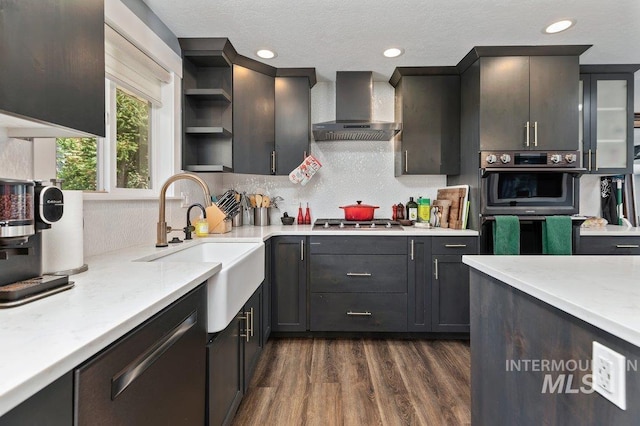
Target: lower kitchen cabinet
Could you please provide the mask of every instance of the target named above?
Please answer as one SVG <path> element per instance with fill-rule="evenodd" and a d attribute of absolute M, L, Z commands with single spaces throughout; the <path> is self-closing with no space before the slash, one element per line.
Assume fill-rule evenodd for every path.
<path fill-rule="evenodd" d="M 271 291 L 272 257 L 272 244 L 271 239 L 264 242 L 265 246 L 265 277 L 262 286 L 262 331 L 263 329 L 262 338 L 262 342 L 264 346 L 269 339 L 271 332 L 271 325 L 272 317 L 271 313 L 272 299 Z"/>
<path fill-rule="evenodd" d="M 409 248 L 408 273 L 408 303 L 407 307 L 408 321 L 407 327 L 409 332 L 427 332 L 431 331 L 431 302 L 432 298 L 431 291 L 431 237 L 408 237 Z"/>
<path fill-rule="evenodd" d="M 70 371 L 4 415 L 0 419 L 0 425 L 6 426 L 42 425 L 53 426 L 67 426 L 73 424 L 73 375 Z"/>
<path fill-rule="evenodd" d="M 580 236 L 576 254 L 589 255 L 640 255 L 640 237 L 636 236 Z"/>
<path fill-rule="evenodd" d="M 432 258 L 433 278 L 431 291 L 432 303 L 432 332 L 470 332 L 469 267 L 462 263 L 462 254 L 476 254 L 478 241 L 476 237 L 432 237 Z"/>
<path fill-rule="evenodd" d="M 207 348 L 207 419 L 206 424 L 210 426 L 228 425 L 233 418 L 247 389 L 263 348 L 262 312 L 263 296 L 263 288 L 261 285 L 251 297 L 225 330 L 211 336 Z"/>
<path fill-rule="evenodd" d="M 298 332 L 307 330 L 307 257 L 308 249 L 306 236 L 283 236 L 272 238 L 272 272 L 271 276 L 272 314 L 271 328 L 275 332 Z"/>
<path fill-rule="evenodd" d="M 205 365 L 206 322 L 207 316 L 205 287 L 202 285 L 171 305 L 82 365 L 74 370 L 74 422 L 79 425 L 154 424 L 189 425 L 203 424 L 205 420 Z"/>

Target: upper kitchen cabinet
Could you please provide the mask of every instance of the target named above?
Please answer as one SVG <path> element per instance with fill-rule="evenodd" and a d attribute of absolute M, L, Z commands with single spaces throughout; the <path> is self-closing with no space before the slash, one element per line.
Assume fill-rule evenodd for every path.
<path fill-rule="evenodd" d="M 232 147 L 232 59 L 236 54 L 228 40 L 223 38 L 189 38 L 179 39 L 182 51 L 183 65 L 183 121 L 182 166 L 184 170 L 202 172 L 231 171 L 233 166 Z"/>
<path fill-rule="evenodd" d="M 316 83 L 315 68 L 298 68 L 282 69 L 277 70 L 275 81 L 275 166 L 274 175 L 287 175 L 301 163 L 310 151 L 311 129 L 310 100 L 311 96 L 311 88 Z"/>
<path fill-rule="evenodd" d="M 233 69 L 233 171 L 237 173 L 244 173 L 268 175 L 275 173 L 275 154 L 274 150 L 275 140 L 275 68 L 261 64 L 256 61 L 250 60 L 248 66 L 234 64 Z"/>
<path fill-rule="evenodd" d="M 578 115 L 575 108 L 579 93 L 579 56 L 590 46 L 513 46 L 509 47 L 475 47 L 458 65 L 458 69 L 468 75 L 464 90 L 471 90 L 473 94 L 462 94 L 469 100 L 475 100 L 477 110 L 473 113 L 474 125 L 478 127 L 479 150 L 578 150 Z"/>
<path fill-rule="evenodd" d="M 396 137 L 394 143 L 396 176 L 412 174 L 458 174 L 460 165 L 460 79 L 456 67 L 398 67 L 393 74 L 389 82 L 395 87 L 395 121 L 402 122 L 403 130 Z"/>
<path fill-rule="evenodd" d="M 66 135 L 70 129 L 72 134 L 105 136 L 105 87 L 104 32 L 104 0 L 45 0 L 41 1 L 3 0 L 0 9 L 0 50 L 3 59 L 0 65 L 0 113 L 62 128 L 60 135 Z M 40 136 L 35 134 L 26 136 Z"/>
<path fill-rule="evenodd" d="M 633 162 L 633 117 L 634 95 L 634 72 L 640 69 L 640 65 L 584 65 L 580 67 L 579 132 L 580 147 L 583 155 L 583 165 L 589 173 L 608 174 L 625 174 L 632 172 Z"/>

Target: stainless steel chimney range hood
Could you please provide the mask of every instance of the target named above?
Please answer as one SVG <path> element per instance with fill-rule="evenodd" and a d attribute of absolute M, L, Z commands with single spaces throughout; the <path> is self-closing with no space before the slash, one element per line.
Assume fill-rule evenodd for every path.
<path fill-rule="evenodd" d="M 372 120 L 372 100 L 373 80 L 372 71 L 337 71 L 336 76 L 336 120 L 332 121 L 313 124 L 312 129 L 315 141 L 356 140 L 388 141 L 401 131 L 402 123 L 385 122 Z"/>

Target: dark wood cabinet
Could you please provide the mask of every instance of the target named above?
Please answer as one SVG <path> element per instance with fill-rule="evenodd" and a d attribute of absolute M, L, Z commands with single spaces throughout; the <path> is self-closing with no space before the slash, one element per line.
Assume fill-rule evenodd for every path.
<path fill-rule="evenodd" d="M 408 317 L 408 331 L 413 332 L 427 332 L 431 331 L 431 316 L 432 304 L 431 279 L 432 275 L 431 270 L 432 261 L 431 256 L 431 237 L 412 237 L 408 238 L 409 247 L 408 274 L 408 303 L 407 307 Z"/>
<path fill-rule="evenodd" d="M 636 65 L 581 65 L 580 83 L 579 116 L 580 120 L 579 133 L 579 141 L 583 156 L 583 165 L 589 173 L 606 174 L 624 174 L 632 172 L 633 164 L 633 151 L 634 139 L 633 135 L 634 83 L 634 73 L 640 68 Z"/>
<path fill-rule="evenodd" d="M 390 82 L 395 86 L 395 120 L 402 123 L 403 129 L 394 141 L 395 163 L 395 175 L 422 174 L 458 174 L 460 165 L 460 78 L 454 66 L 435 68 L 423 67 L 425 68 L 397 68 Z M 427 75 L 412 75 L 421 73 Z"/>
<path fill-rule="evenodd" d="M 85 363 L 74 370 L 74 423 L 81 425 L 90 424 L 203 424 L 205 420 L 206 334 L 206 321 L 207 315 L 206 290 L 203 284 L 162 311 Z"/>
<path fill-rule="evenodd" d="M 182 169 L 189 171 L 204 172 L 231 171 L 233 166 L 232 147 L 232 114 L 233 88 L 231 56 L 235 53 L 227 39 L 180 38 L 179 41 L 182 49 L 183 67 L 182 89 L 183 95 L 183 114 Z"/>
<path fill-rule="evenodd" d="M 2 57 L 0 68 L 0 112 L 79 131 L 87 135 L 105 136 L 105 106 L 104 9 L 103 0 L 46 0 L 42 1 L 2 0 L 0 17 L 0 50 Z"/>
<path fill-rule="evenodd" d="M 271 326 L 273 332 L 294 332 L 307 330 L 307 266 L 308 248 L 307 237 L 301 236 L 284 236 L 272 238 L 272 279 L 271 283 L 272 301 L 272 317 Z"/>
<path fill-rule="evenodd" d="M 385 332 L 401 332 L 407 330 L 407 254 L 406 237 L 377 237 L 355 236 L 335 237 L 331 236 L 319 237 L 313 236 L 310 240 L 309 281 L 310 297 L 309 314 L 311 331 L 334 331 L 357 332 L 362 331 Z"/>
<path fill-rule="evenodd" d="M 474 237 L 432 237 L 432 259 L 433 277 L 431 298 L 432 296 L 432 331 L 437 332 L 470 332 L 469 317 L 470 308 L 469 295 L 469 267 L 462 263 L 462 254 L 478 254 L 478 239 Z"/>
<path fill-rule="evenodd" d="M 298 166 L 310 152 L 311 129 L 310 106 L 310 79 L 306 76 L 299 77 L 293 76 L 289 77 L 275 77 L 275 175 L 287 175 Z"/>
<path fill-rule="evenodd" d="M 53 426 L 67 426 L 73 424 L 73 375 L 70 371 L 7 413 L 0 417 L 0 425 L 6 426 L 42 425 Z"/>
<path fill-rule="evenodd" d="M 233 173 L 245 173 L 267 175 L 275 173 L 275 156 L 274 152 L 275 138 L 275 81 L 273 76 L 243 66 L 233 65 Z"/>
<path fill-rule="evenodd" d="M 578 113 L 576 107 L 578 100 L 579 56 L 498 56 L 480 58 L 479 105 L 479 114 L 480 150 L 577 150 L 578 130 Z"/>
<path fill-rule="evenodd" d="M 578 240 L 578 246 L 576 250 L 576 254 L 587 255 L 640 255 L 640 236 L 580 236 Z"/>
<path fill-rule="evenodd" d="M 263 288 L 261 285 L 245 304 L 243 316 L 244 322 L 243 332 L 241 336 L 244 340 L 244 349 L 243 386 L 243 391 L 246 392 L 248 387 L 257 363 L 263 349 L 263 341 L 262 337 L 263 329 L 262 319 L 263 293 Z"/>

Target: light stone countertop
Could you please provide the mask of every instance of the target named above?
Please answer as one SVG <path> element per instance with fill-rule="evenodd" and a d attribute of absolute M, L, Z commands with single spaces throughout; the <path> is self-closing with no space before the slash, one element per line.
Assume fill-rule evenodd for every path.
<path fill-rule="evenodd" d="M 605 227 L 597 228 L 580 228 L 580 235 L 583 236 L 640 236 L 640 227 L 632 227 L 613 225 L 606 225 Z"/>
<path fill-rule="evenodd" d="M 84 259 L 89 266 L 89 271 L 69 277 L 76 285 L 71 289 L 22 306 L 0 310 L 0 416 L 106 347 L 221 270 L 221 263 L 167 263 L 146 261 L 205 242 L 264 241 L 274 236 L 287 235 L 434 236 L 477 236 L 478 232 L 472 230 L 426 229 L 407 227 L 402 230 L 313 231 L 311 225 L 273 225 L 264 227 L 246 226 L 234 228 L 229 233 L 200 238 L 179 244 L 171 244 L 166 248 L 155 248 L 154 242 Z"/>
<path fill-rule="evenodd" d="M 489 256 L 467 255 L 462 257 L 464 263 L 517 289 L 626 341 L 640 347 L 640 256 Z"/>

